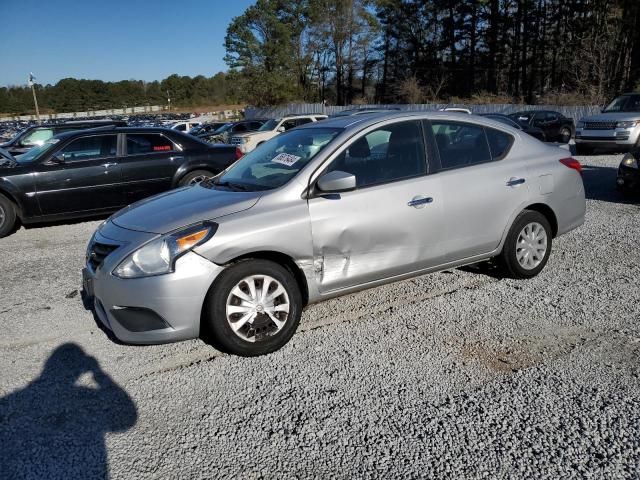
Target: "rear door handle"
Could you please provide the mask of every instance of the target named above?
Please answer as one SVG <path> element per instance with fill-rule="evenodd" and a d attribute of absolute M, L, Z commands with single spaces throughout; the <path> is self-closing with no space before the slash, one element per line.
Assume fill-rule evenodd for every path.
<path fill-rule="evenodd" d="M 416 196 L 407 203 L 408 206 L 416 208 L 422 208 L 428 204 L 432 203 L 433 201 L 433 197 Z"/>
<path fill-rule="evenodd" d="M 517 186 L 525 183 L 526 180 L 523 178 L 518 178 L 512 177 L 507 182 L 507 186 Z"/>

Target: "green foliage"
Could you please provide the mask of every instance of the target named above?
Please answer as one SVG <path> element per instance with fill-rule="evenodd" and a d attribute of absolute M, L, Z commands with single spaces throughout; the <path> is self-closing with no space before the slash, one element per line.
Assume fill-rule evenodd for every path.
<path fill-rule="evenodd" d="M 64 78 L 54 85 L 35 85 L 41 111 L 70 112 L 153 105 L 167 105 L 167 91 L 171 98 L 172 106 L 179 106 L 183 107 L 232 103 L 238 101 L 237 88 L 230 84 L 227 73 L 219 73 L 211 77 L 197 76 L 193 78 L 185 76 L 172 75 L 161 81 L 146 82 L 137 80 L 127 80 L 115 82 L 105 82 L 98 80 L 80 80 L 72 78 Z M 33 100 L 30 88 L 25 86 L 0 87 L 0 112 L 14 114 L 33 112 Z"/>

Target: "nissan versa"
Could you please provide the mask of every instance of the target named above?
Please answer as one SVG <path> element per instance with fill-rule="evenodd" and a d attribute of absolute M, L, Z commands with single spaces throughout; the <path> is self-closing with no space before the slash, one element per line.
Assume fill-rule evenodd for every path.
<path fill-rule="evenodd" d="M 584 223 L 585 199 L 580 164 L 560 148 L 547 146 L 524 133 L 488 119 L 452 113 L 399 113 L 395 112 L 332 119 L 299 127 L 276 137 L 251 152 L 212 180 L 155 196 L 121 210 L 101 225 L 90 240 L 83 277 L 85 297 L 92 302 L 96 316 L 120 341 L 142 345 L 202 337 L 223 351 L 245 356 L 263 355 L 281 347 L 293 336 L 305 305 L 332 297 L 429 272 L 495 259 L 509 277 L 528 278 L 537 275 L 548 261 L 553 239 Z"/>

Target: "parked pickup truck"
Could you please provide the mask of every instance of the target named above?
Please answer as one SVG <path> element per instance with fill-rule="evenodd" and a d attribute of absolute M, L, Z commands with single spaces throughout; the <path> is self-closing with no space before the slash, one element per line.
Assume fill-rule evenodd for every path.
<path fill-rule="evenodd" d="M 600 114 L 583 118 L 577 123 L 575 137 L 577 154 L 591 154 L 597 148 L 629 150 L 636 146 L 640 146 L 640 93 L 628 93 L 620 96 L 613 100 Z"/>

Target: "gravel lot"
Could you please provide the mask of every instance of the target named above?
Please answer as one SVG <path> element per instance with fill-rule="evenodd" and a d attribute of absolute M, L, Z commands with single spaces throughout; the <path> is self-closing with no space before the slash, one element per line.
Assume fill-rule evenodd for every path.
<path fill-rule="evenodd" d="M 83 306 L 78 292 L 85 245 L 99 221 L 23 229 L 0 243 L 0 473 L 4 478 L 201 478 L 224 477 L 255 478 L 550 478 L 640 478 L 640 270 L 638 201 L 624 202 L 613 191 L 615 171 L 622 155 L 583 157 L 588 199 L 587 222 L 582 228 L 556 240 L 549 264 L 540 276 L 530 281 L 501 280 L 471 269 L 449 271 L 389 285 L 307 308 L 299 331 L 283 350 L 265 357 L 246 359 L 222 355 L 200 341 L 145 347 L 120 346 L 109 341 Z"/>

